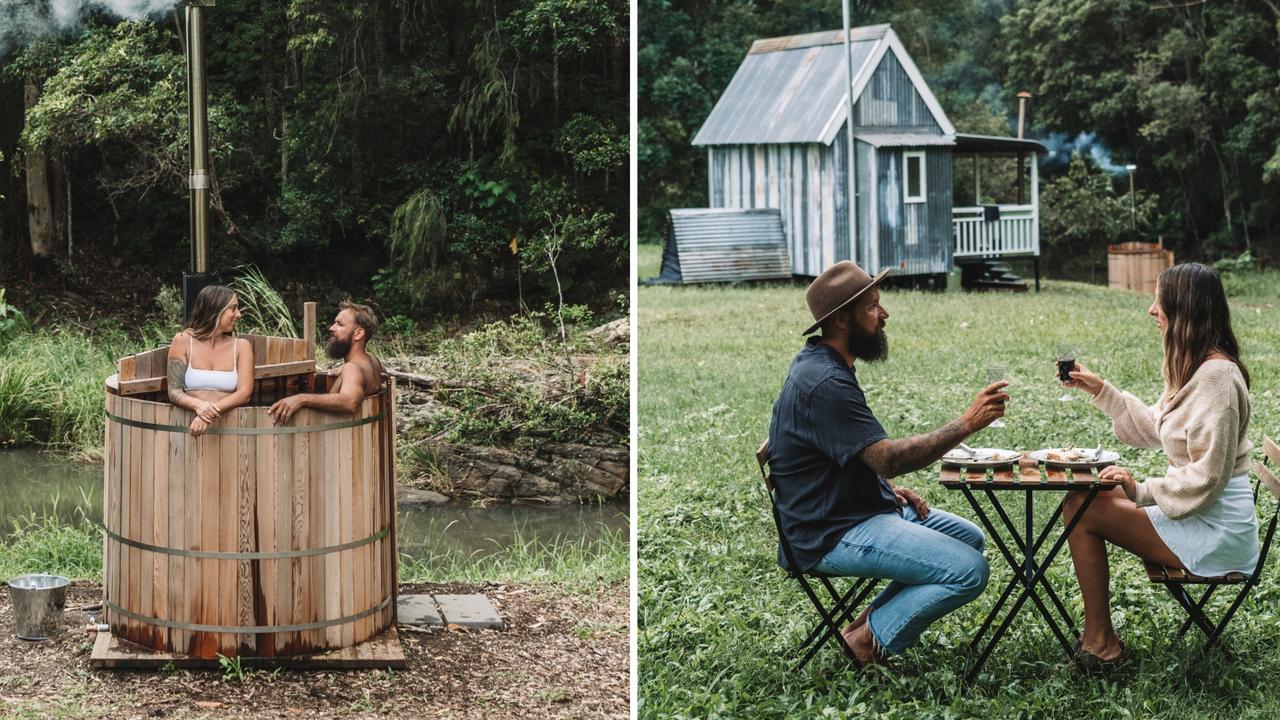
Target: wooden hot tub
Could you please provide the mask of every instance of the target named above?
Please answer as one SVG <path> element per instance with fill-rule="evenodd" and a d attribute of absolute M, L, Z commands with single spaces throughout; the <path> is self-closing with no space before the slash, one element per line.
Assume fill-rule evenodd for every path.
<path fill-rule="evenodd" d="M 314 372 L 314 350 L 312 322 L 308 340 L 250 337 L 255 347 L 255 390 L 250 404 L 230 412 L 198 439 L 187 432 L 193 414 L 168 403 L 162 379 L 149 376 L 149 367 L 163 368 L 163 348 L 121 360 L 119 373 L 107 379 L 104 511 L 104 609 L 112 634 L 153 649 L 201 657 L 299 655 L 352 646 L 377 635 L 395 622 L 396 562 L 394 468 L 394 381 L 387 378 L 378 394 L 367 396 L 354 416 L 300 409 L 286 426 L 274 427 L 266 410 L 275 399 L 301 391 L 325 391 L 327 378 Z"/>

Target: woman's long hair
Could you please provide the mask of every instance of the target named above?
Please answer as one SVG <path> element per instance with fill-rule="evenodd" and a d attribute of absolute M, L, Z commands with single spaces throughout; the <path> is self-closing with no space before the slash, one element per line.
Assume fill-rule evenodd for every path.
<path fill-rule="evenodd" d="M 219 317 L 230 304 L 235 297 L 235 292 L 226 286 L 214 284 L 204 287 L 197 296 L 189 319 L 184 329 L 189 332 L 195 339 L 208 340 L 216 331 Z"/>
<path fill-rule="evenodd" d="M 1164 270 L 1158 277 L 1158 299 L 1167 320 L 1163 341 L 1165 355 L 1162 370 L 1166 384 L 1171 392 L 1181 389 L 1212 352 L 1218 351 L 1228 356 L 1238 367 L 1248 387 L 1250 375 L 1240 357 L 1239 346 L 1231 327 L 1229 307 L 1221 280 L 1214 270 L 1200 263 L 1182 263 Z"/>

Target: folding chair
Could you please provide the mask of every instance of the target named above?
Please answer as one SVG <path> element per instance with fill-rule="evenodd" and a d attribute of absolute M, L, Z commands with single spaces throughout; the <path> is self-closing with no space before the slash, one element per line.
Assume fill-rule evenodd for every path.
<path fill-rule="evenodd" d="M 1278 503 L 1266 528 L 1257 563 L 1251 575 L 1235 572 L 1221 576 L 1207 577 L 1195 575 L 1184 570 L 1170 568 L 1151 562 L 1144 563 L 1150 582 L 1163 585 L 1184 608 L 1189 616 L 1178 631 L 1178 637 L 1182 638 L 1193 623 L 1205 634 L 1207 640 L 1201 652 L 1206 651 L 1213 646 L 1251 589 L 1260 583 L 1262 571 L 1267 559 L 1280 514 L 1280 482 L 1274 472 L 1262 463 L 1254 462 L 1254 469 L 1257 476 L 1254 486 L 1255 505 L 1259 505 L 1259 484 L 1264 485 Z M 1222 586 L 1240 586 L 1239 591 L 1225 613 L 1215 625 L 1205 612 L 1205 607 L 1213 592 Z M 1264 454 L 1274 468 L 1280 468 L 1280 448 L 1268 437 L 1264 442 Z M 1206 585 L 1205 590 L 1198 600 L 1193 600 L 1187 589 L 1187 585 Z"/>
<path fill-rule="evenodd" d="M 835 642 L 848 659 L 856 663 L 856 659 L 848 645 L 844 642 L 840 632 L 842 626 L 853 618 L 861 605 L 880 582 L 878 578 L 852 578 L 855 582 L 844 592 L 840 594 L 832 581 L 833 577 L 816 571 L 798 572 L 792 548 L 784 533 L 774 493 L 775 489 L 771 473 L 768 469 L 769 457 L 768 440 L 755 452 L 769 500 L 776 529 L 787 566 L 786 571 L 789 577 L 797 581 L 819 615 L 821 620 L 815 625 L 806 638 L 794 652 L 805 654 L 793 669 L 798 672 L 804 668 L 828 640 Z M 811 579 L 823 587 L 830 598 L 831 604 L 827 606 L 811 583 Z"/>

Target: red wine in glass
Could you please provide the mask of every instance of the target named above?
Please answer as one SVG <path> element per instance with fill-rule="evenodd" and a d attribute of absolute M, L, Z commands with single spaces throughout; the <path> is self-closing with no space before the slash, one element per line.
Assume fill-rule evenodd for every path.
<path fill-rule="evenodd" d="M 1060 380 L 1065 383 L 1071 381 L 1069 374 L 1075 367 L 1075 358 L 1069 358 L 1067 359 L 1059 359 L 1057 363 Z"/>

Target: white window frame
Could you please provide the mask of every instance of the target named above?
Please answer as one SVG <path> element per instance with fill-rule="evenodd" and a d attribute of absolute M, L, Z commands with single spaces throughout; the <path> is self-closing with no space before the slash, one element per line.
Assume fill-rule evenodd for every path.
<path fill-rule="evenodd" d="M 927 197 L 926 153 L 922 150 L 907 150 L 902 152 L 903 162 L 903 191 L 904 203 L 924 203 Z M 919 158 L 919 184 L 920 194 L 912 196 L 909 191 L 909 160 L 912 156 Z"/>

